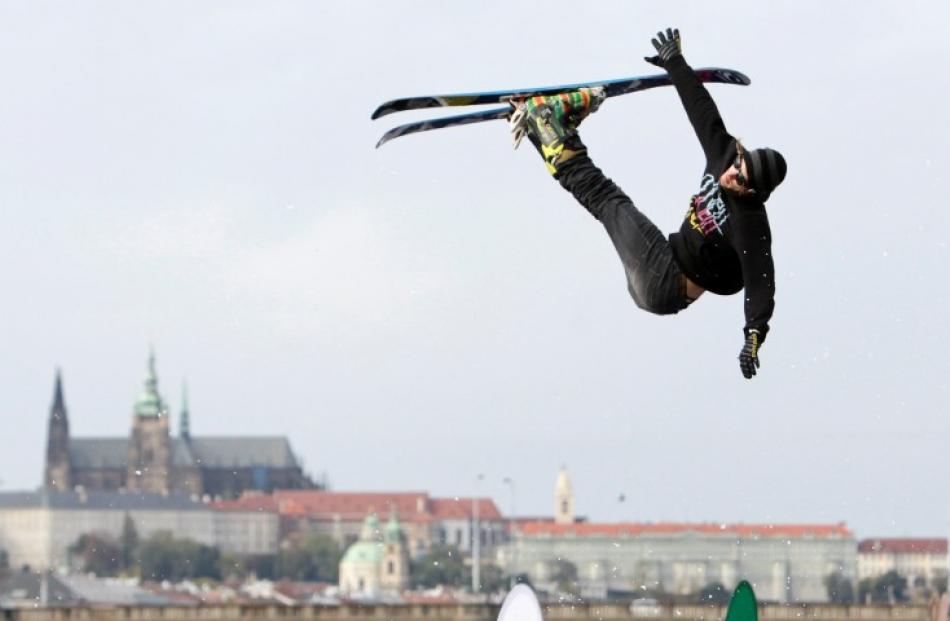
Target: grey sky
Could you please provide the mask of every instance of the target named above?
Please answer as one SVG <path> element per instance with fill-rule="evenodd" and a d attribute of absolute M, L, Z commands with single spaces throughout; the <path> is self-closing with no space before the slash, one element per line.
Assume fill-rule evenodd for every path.
<path fill-rule="evenodd" d="M 550 513 L 557 466 L 569 466 L 580 512 L 598 520 L 847 521 L 861 535 L 941 535 L 948 529 L 947 381 L 946 201 L 950 43 L 946 39 L 950 8 L 943 2 L 642 2 L 401 2 L 202 3 L 32 2 L 0 3 L 0 225 L 2 489 L 32 488 L 39 484 L 54 369 L 62 366 L 72 430 L 77 435 L 125 435 L 151 343 L 156 346 L 161 390 L 178 414 L 181 380 L 188 378 L 193 434 L 287 433 L 312 472 L 327 472 L 337 490 L 426 489 L 440 495 L 490 494 L 509 510 L 505 475 L 516 481 L 518 513 Z M 748 383 L 739 374 L 743 298 L 707 296 L 676 318 L 657 318 L 637 310 L 627 296 L 622 271 L 604 232 L 548 175 L 531 149 L 511 152 L 504 123 L 438 131 L 372 148 L 385 129 L 432 112 L 368 120 L 377 103 L 396 96 L 572 82 L 655 72 L 641 60 L 656 29 L 678 25 L 690 64 L 736 67 L 753 78 L 751 87 L 711 86 L 729 129 L 749 145 L 778 147 L 789 161 L 788 179 L 769 201 L 777 270 L 777 307 L 758 378 Z M 702 173 L 702 154 L 672 89 L 611 99 L 583 128 L 593 158 L 665 232 L 677 227 Z"/>

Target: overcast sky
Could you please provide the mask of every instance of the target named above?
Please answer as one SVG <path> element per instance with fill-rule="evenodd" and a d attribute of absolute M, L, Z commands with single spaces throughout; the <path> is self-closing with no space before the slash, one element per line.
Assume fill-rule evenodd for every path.
<path fill-rule="evenodd" d="M 557 467 L 566 465 L 574 483 L 577 511 L 597 521 L 847 522 L 860 535 L 946 535 L 950 515 L 948 389 L 947 191 L 950 5 L 945 2 L 547 2 L 400 2 L 2 2 L 0 14 L 0 400 L 2 415 L 1 490 L 33 488 L 40 484 L 55 369 L 61 366 L 73 434 L 127 436 L 150 345 L 156 349 L 160 388 L 178 418 L 182 381 L 188 381 L 194 435 L 283 434 L 315 475 L 325 472 L 337 490 L 427 490 L 439 496 L 491 494 L 506 513 L 512 505 L 503 477 L 514 479 L 518 514 L 551 514 Z M 758 378 L 744 381 L 735 360 L 742 343 L 742 298 L 707 295 L 678 317 L 655 317 L 638 310 L 627 295 L 622 268 L 603 229 L 556 184 L 531 148 L 513 151 L 501 122 L 407 136 L 374 150 L 379 135 L 398 123 L 439 114 L 430 111 L 369 120 L 375 105 L 397 96 L 563 83 L 655 73 L 642 59 L 656 30 L 678 25 L 692 66 L 727 66 L 747 72 L 751 87 L 711 86 L 729 130 L 749 145 L 779 148 L 789 163 L 788 179 L 769 201 L 777 279 L 776 310 Z M 672 88 L 611 99 L 582 128 L 593 158 L 664 231 L 676 230 L 702 174 L 703 156 Z"/>

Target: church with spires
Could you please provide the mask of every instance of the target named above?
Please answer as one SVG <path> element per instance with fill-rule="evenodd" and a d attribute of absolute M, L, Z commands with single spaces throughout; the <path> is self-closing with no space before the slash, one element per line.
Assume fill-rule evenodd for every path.
<path fill-rule="evenodd" d="M 177 437 L 171 433 L 169 408 L 159 392 L 154 353 L 150 352 L 144 388 L 134 404 L 129 437 L 71 437 L 61 374 L 56 374 L 53 403 L 49 415 L 44 487 L 53 490 L 118 490 L 162 494 L 179 493 L 225 499 L 240 497 L 245 491 L 271 492 L 276 489 L 320 489 L 303 470 L 286 437 L 248 436 L 191 436 L 187 393 L 184 393 Z"/>

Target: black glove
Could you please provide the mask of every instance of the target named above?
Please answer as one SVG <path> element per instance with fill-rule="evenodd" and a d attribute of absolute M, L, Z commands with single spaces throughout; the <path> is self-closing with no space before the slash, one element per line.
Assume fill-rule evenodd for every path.
<path fill-rule="evenodd" d="M 746 379 L 750 379 L 756 375 L 756 370 L 760 365 L 758 357 L 758 351 L 760 344 L 760 334 L 758 330 L 754 329 L 749 329 L 746 334 L 744 345 L 738 357 L 740 362 L 740 367 L 743 375 Z"/>
<path fill-rule="evenodd" d="M 661 68 L 665 68 L 666 63 L 673 58 L 682 55 L 682 51 L 680 35 L 678 29 L 666 28 L 666 34 L 658 32 L 656 38 L 652 39 L 652 43 L 657 52 L 656 56 L 643 58 L 648 62 Z"/>

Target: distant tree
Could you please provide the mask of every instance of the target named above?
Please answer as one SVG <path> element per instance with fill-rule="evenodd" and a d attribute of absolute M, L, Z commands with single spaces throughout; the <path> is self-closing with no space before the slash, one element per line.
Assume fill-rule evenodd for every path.
<path fill-rule="evenodd" d="M 500 567 L 491 564 L 481 566 L 479 575 L 480 583 L 479 588 L 482 593 L 495 593 L 505 590 L 509 587 L 510 578 Z"/>
<path fill-rule="evenodd" d="M 947 584 L 948 582 L 946 574 L 939 575 L 939 574 L 932 578 L 931 582 L 931 586 L 934 591 L 938 594 L 942 594 L 947 591 Z"/>
<path fill-rule="evenodd" d="M 731 594 L 720 581 L 708 584 L 699 591 L 697 601 L 702 604 L 720 605 L 724 605 L 728 604 L 731 598 Z"/>
<path fill-rule="evenodd" d="M 249 573 L 245 563 L 244 559 L 238 557 L 227 553 L 221 553 L 218 559 L 218 573 L 222 580 L 235 579 L 240 579 L 246 577 Z"/>
<path fill-rule="evenodd" d="M 560 591 L 576 595 L 579 594 L 578 575 L 578 570 L 576 565 L 570 561 L 559 558 L 552 563 L 552 567 L 551 576 Z"/>
<path fill-rule="evenodd" d="M 151 536 L 139 546 L 139 558 L 140 574 L 142 579 L 159 581 L 166 580 L 177 581 L 188 578 L 210 578 L 219 579 L 221 574 L 219 565 L 220 553 L 218 549 L 189 540 L 175 538 L 168 532 L 159 532 Z"/>
<path fill-rule="evenodd" d="M 849 605 L 855 603 L 855 596 L 853 584 L 840 571 L 836 570 L 824 578 L 824 583 L 829 601 L 834 604 Z"/>
<path fill-rule="evenodd" d="M 918 575 L 913 579 L 913 587 L 910 591 L 909 597 L 912 602 L 923 604 L 930 602 L 934 596 L 934 592 L 925 577 Z"/>
<path fill-rule="evenodd" d="M 246 557 L 242 559 L 242 563 L 244 570 L 244 575 L 253 575 L 261 579 L 273 579 L 276 577 L 275 568 L 277 557 L 273 554 L 267 555 L 258 555 Z"/>
<path fill-rule="evenodd" d="M 291 545 L 281 550 L 273 561 L 271 572 L 274 577 L 287 579 L 335 583 L 338 579 L 339 566 L 342 554 L 342 550 L 336 540 L 329 536 L 320 534 L 310 536 L 302 541 Z M 266 571 L 266 567 L 258 564 L 258 569 Z"/>
<path fill-rule="evenodd" d="M 875 579 L 866 579 L 861 581 L 859 591 L 863 602 L 869 598 L 872 603 L 902 603 L 907 601 L 907 580 L 896 572 L 892 570 Z"/>
<path fill-rule="evenodd" d="M 136 555 L 139 544 L 139 537 L 133 520 L 130 514 L 126 513 L 124 518 L 123 525 L 119 540 L 119 544 L 121 552 L 121 569 L 128 570 L 137 565 L 137 560 Z"/>
<path fill-rule="evenodd" d="M 530 587 L 534 588 L 529 576 L 527 573 L 520 573 L 513 576 L 515 584 L 524 584 Z"/>
<path fill-rule="evenodd" d="M 337 583 L 339 574 L 339 566 L 342 555 L 341 547 L 334 538 L 326 535 L 316 535 L 308 537 L 304 542 L 303 549 L 310 558 L 313 571 L 310 579 L 323 582 Z"/>
<path fill-rule="evenodd" d="M 314 564 L 312 559 L 304 549 L 294 546 L 279 551 L 276 557 L 274 565 L 274 578 L 302 581 L 309 580 L 311 575 L 315 574 Z"/>
<path fill-rule="evenodd" d="M 431 588 L 439 585 L 460 587 L 470 582 L 470 570 L 465 566 L 462 554 L 453 546 L 442 544 L 433 545 L 427 553 L 410 563 L 410 582 L 413 587 Z"/>
<path fill-rule="evenodd" d="M 99 576 L 114 576 L 122 569 L 122 554 L 119 544 L 105 535 L 94 533 L 82 534 L 77 541 L 68 548 L 69 555 L 80 571 L 93 573 Z"/>
<path fill-rule="evenodd" d="M 218 548 L 186 540 L 180 540 L 181 552 L 185 557 L 185 565 L 191 568 L 191 572 L 181 578 L 203 578 L 221 579 L 219 559 L 221 554 Z"/>
<path fill-rule="evenodd" d="M 140 570 L 140 575 L 143 580 L 153 580 L 157 581 L 173 579 L 177 571 L 175 566 L 179 559 L 174 540 L 170 532 L 159 532 L 154 534 L 141 544 L 138 551 Z"/>

